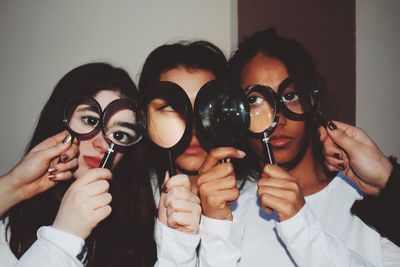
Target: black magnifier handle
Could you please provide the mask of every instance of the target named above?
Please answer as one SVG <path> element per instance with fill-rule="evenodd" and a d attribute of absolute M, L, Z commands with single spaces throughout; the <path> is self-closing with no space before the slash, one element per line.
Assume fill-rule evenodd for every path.
<path fill-rule="evenodd" d="M 171 177 L 176 175 L 177 174 L 173 159 L 171 150 L 168 150 L 168 154 L 169 168 L 169 176 Z"/>
<path fill-rule="evenodd" d="M 271 143 L 270 143 L 268 134 L 265 132 L 264 131 L 262 142 L 264 143 L 265 147 L 265 151 L 266 151 L 265 155 L 265 159 L 266 163 L 273 164 L 275 164 L 276 163 L 274 157 Z"/>
<path fill-rule="evenodd" d="M 110 170 L 111 170 L 114 156 L 115 156 L 114 143 L 111 143 L 108 148 L 107 151 L 102 160 L 99 167 L 102 168 L 106 168 Z"/>

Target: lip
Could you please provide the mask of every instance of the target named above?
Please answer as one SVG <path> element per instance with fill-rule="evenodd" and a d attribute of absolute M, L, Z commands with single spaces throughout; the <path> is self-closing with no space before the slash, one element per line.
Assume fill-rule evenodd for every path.
<path fill-rule="evenodd" d="M 192 155 L 193 154 L 197 154 L 201 152 L 203 150 L 201 146 L 199 145 L 190 145 L 184 152 L 184 154 Z"/>
<path fill-rule="evenodd" d="M 102 159 L 98 157 L 87 156 L 83 156 L 83 158 L 86 164 L 91 168 L 98 168 L 100 165 L 100 163 Z"/>
<path fill-rule="evenodd" d="M 284 135 L 276 135 L 278 136 L 273 136 L 270 138 L 270 142 L 273 148 L 283 148 L 285 147 L 291 142 L 292 138 L 288 136 Z"/>

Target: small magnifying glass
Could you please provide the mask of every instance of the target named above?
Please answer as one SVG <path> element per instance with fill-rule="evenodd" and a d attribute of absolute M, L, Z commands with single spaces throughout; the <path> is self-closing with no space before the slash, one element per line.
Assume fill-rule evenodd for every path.
<path fill-rule="evenodd" d="M 64 109 L 64 117 L 63 121 L 71 135 L 78 138 L 82 139 L 89 138 L 91 134 L 95 132 L 99 129 L 98 127 L 101 123 L 102 112 L 99 103 L 95 99 L 88 97 L 75 97 L 70 100 L 66 105 Z"/>
<path fill-rule="evenodd" d="M 106 140 L 109 144 L 108 149 L 101 162 L 99 167 L 111 169 L 113 156 L 116 150 L 122 150 L 139 142 L 142 138 L 142 132 L 140 128 L 141 123 L 138 116 L 138 106 L 135 100 L 123 98 L 115 100 L 108 105 L 103 112 L 98 102 L 94 99 L 90 97 L 77 97 L 70 100 L 67 104 L 64 110 L 64 122 L 68 130 L 73 136 L 83 140 L 91 138 L 100 131 L 102 131 Z"/>
<path fill-rule="evenodd" d="M 240 88 L 234 89 L 227 82 L 220 80 L 211 80 L 202 86 L 196 97 L 194 105 L 194 120 L 197 133 L 201 141 L 206 142 L 205 146 L 210 148 L 217 147 L 232 146 L 238 142 L 243 137 L 250 125 L 250 116 L 249 105 L 245 95 Z M 229 159 L 226 159 L 221 162 L 229 162 Z"/>
<path fill-rule="evenodd" d="M 276 93 L 269 87 L 261 85 L 255 85 L 248 87 L 245 91 L 249 105 L 250 111 L 250 122 L 249 131 L 251 136 L 261 139 L 264 144 L 265 152 L 265 162 L 272 164 L 275 164 L 275 161 L 269 137 L 275 129 L 278 123 L 279 118 L 277 110 Z"/>
<path fill-rule="evenodd" d="M 146 93 L 142 96 L 140 104 L 143 110 L 143 124 L 145 132 L 149 141 L 167 154 L 169 163 L 169 176 L 176 175 L 176 169 L 174 161 L 174 155 L 178 155 L 189 145 L 192 133 L 193 113 L 190 100 L 185 92 L 181 87 L 174 83 L 166 81 L 161 81 L 151 85 L 146 89 Z"/>
<path fill-rule="evenodd" d="M 103 113 L 103 119 L 102 123 L 103 127 L 103 133 L 109 145 L 108 149 L 101 162 L 99 167 L 108 169 L 112 168 L 113 158 L 115 155 L 114 151 L 121 151 L 138 143 L 143 138 L 141 126 L 140 113 L 138 107 L 138 103 L 132 99 L 125 98 L 121 98 L 111 102 L 105 109 Z"/>

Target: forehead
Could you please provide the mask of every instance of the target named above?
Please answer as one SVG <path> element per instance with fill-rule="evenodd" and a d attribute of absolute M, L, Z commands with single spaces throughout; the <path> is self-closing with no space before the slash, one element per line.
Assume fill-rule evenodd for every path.
<path fill-rule="evenodd" d="M 258 53 L 257 55 L 250 60 L 248 62 L 244 67 L 241 73 L 241 87 L 245 88 L 251 85 L 258 84 L 264 85 L 268 86 L 277 91 L 279 86 L 284 79 L 288 77 L 288 72 L 286 67 L 283 62 L 278 59 L 274 57 L 266 56 L 262 53 Z"/>
<path fill-rule="evenodd" d="M 107 105 L 113 101 L 122 97 L 120 93 L 116 91 L 108 90 L 102 90 L 92 97 L 100 104 L 100 105 L 103 111 Z"/>
<path fill-rule="evenodd" d="M 160 81 L 168 81 L 173 82 L 181 86 L 192 101 L 195 98 L 200 88 L 206 83 L 211 80 L 215 79 L 215 76 L 210 72 L 206 70 L 198 69 L 190 69 L 182 67 L 172 69 L 162 73 L 160 76 Z"/>

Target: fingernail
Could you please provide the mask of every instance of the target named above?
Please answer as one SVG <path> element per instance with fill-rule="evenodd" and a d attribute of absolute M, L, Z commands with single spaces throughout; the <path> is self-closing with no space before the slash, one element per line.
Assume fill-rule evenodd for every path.
<path fill-rule="evenodd" d="M 345 163 L 341 163 L 340 162 L 339 167 L 341 170 L 345 170 L 347 166 L 347 164 Z"/>
<path fill-rule="evenodd" d="M 50 174 L 52 175 L 48 175 L 48 177 L 50 180 L 54 180 L 56 177 L 56 175 L 54 174 Z"/>
<path fill-rule="evenodd" d="M 64 154 L 60 156 L 60 158 L 61 162 L 65 163 L 69 158 L 67 154 Z"/>
<path fill-rule="evenodd" d="M 162 188 L 162 192 L 165 193 L 167 193 L 167 189 L 166 184 L 163 184 Z"/>
<path fill-rule="evenodd" d="M 69 133 L 62 141 L 62 143 L 67 144 L 71 142 L 72 138 L 72 137 Z"/>
<path fill-rule="evenodd" d="M 58 170 L 57 169 L 53 167 L 49 167 L 48 169 L 48 173 L 51 175 L 55 175 L 56 174 Z"/>
<path fill-rule="evenodd" d="M 244 151 L 238 150 L 237 151 L 239 155 L 239 156 L 244 157 L 246 156 L 246 153 Z"/>
<path fill-rule="evenodd" d="M 341 155 L 339 153 L 335 153 L 334 156 L 336 159 L 341 159 Z"/>
<path fill-rule="evenodd" d="M 337 128 L 336 124 L 331 121 L 329 121 L 328 124 L 328 128 L 332 131 L 336 130 Z"/>

